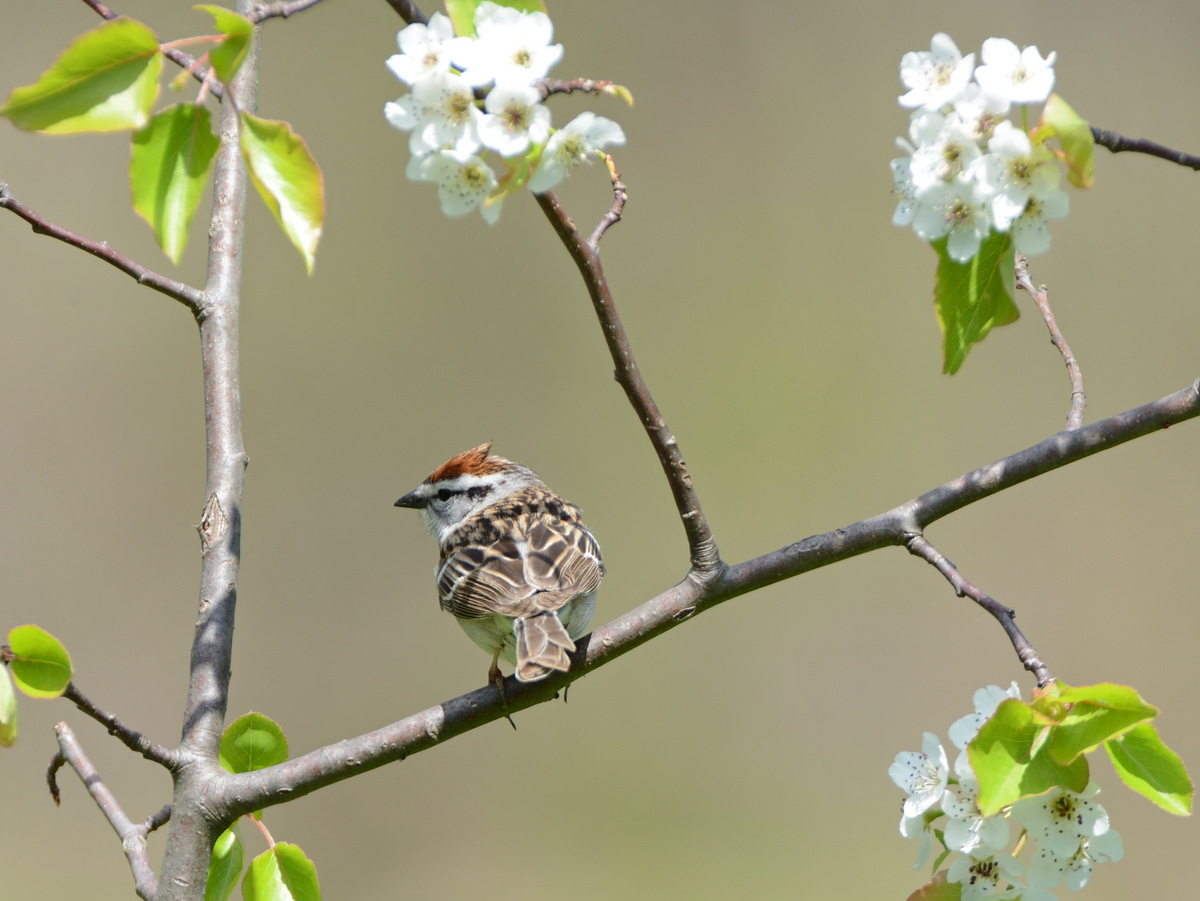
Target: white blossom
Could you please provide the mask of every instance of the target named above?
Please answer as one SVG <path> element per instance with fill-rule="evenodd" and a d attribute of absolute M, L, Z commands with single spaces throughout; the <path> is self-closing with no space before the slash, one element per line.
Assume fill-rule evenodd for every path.
<path fill-rule="evenodd" d="M 478 207 L 485 221 L 492 225 L 499 214 L 499 204 L 485 204 L 490 192 L 496 188 L 497 181 L 491 168 L 478 156 L 447 150 L 442 150 L 422 157 L 413 156 L 406 168 L 406 175 L 412 180 L 433 182 L 438 185 L 438 195 L 443 214 L 453 217 L 465 215 Z"/>
<path fill-rule="evenodd" d="M 1047 226 L 1047 219 L 1057 219 L 1065 217 L 1069 211 L 1069 199 L 1067 194 L 1057 187 L 1058 169 L 1051 169 L 1055 176 L 1053 187 L 1043 190 L 1036 186 L 1024 211 L 1012 224 L 1011 233 L 1016 250 L 1027 256 L 1033 256 L 1044 252 L 1049 249 L 1051 239 Z"/>
<path fill-rule="evenodd" d="M 528 184 L 529 190 L 535 193 L 543 193 L 561 182 L 572 168 L 582 163 L 589 163 L 606 145 L 624 145 L 625 135 L 617 123 L 589 112 L 583 112 L 561 129 L 552 135 L 547 143 L 540 160 Z"/>
<path fill-rule="evenodd" d="M 1056 78 L 1053 68 L 1057 53 L 1053 52 L 1043 59 L 1034 45 L 1021 50 L 1011 41 L 1001 38 L 989 38 L 983 42 L 981 54 L 982 64 L 975 72 L 975 79 L 985 90 L 1006 98 L 1012 103 L 1023 104 L 1044 102 L 1050 95 Z"/>
<path fill-rule="evenodd" d="M 911 168 L 913 184 L 918 192 L 941 182 L 949 182 L 965 174 L 972 164 L 983 155 L 974 136 L 964 122 L 956 116 L 941 117 L 940 128 L 935 136 L 920 144 L 913 154 Z"/>
<path fill-rule="evenodd" d="M 949 35 L 939 32 L 933 36 L 930 51 L 917 51 L 904 54 L 900 66 L 900 79 L 909 92 L 899 98 L 900 105 L 909 109 L 921 107 L 932 110 L 936 110 L 952 103 L 970 80 L 974 64 L 974 53 L 963 57 Z"/>
<path fill-rule="evenodd" d="M 1029 879 L 1031 884 L 1045 888 L 1051 888 L 1065 883 L 1068 889 L 1073 892 L 1083 888 L 1090 879 L 1094 863 L 1120 860 L 1123 855 L 1123 846 L 1119 833 L 1110 829 L 1101 834 L 1080 840 L 1078 845 L 1072 853 L 1065 855 L 1057 855 L 1048 848 L 1040 847 L 1029 866 Z"/>
<path fill-rule="evenodd" d="M 990 232 L 990 223 L 985 196 L 974 178 L 964 174 L 949 183 L 939 183 L 917 193 L 918 204 L 914 217 L 913 228 L 921 239 L 932 241 L 947 237 L 947 254 L 956 262 L 965 263 L 976 255 L 983 239 Z"/>
<path fill-rule="evenodd" d="M 1020 879 L 1025 872 L 1021 862 L 1012 856 L 991 850 L 977 849 L 976 851 L 957 858 L 950 867 L 947 876 L 947 881 L 960 883 L 962 901 L 976 901 L 976 899 L 1004 897 L 999 888 L 1000 881 L 1010 884 Z"/>
<path fill-rule="evenodd" d="M 529 84 L 496 84 L 485 100 L 485 113 L 478 125 L 479 137 L 484 146 L 496 151 L 502 157 L 511 157 L 521 154 L 532 144 L 544 144 L 549 136 L 551 117 L 549 109 L 539 102 L 539 92 Z"/>
<path fill-rule="evenodd" d="M 948 782 L 948 763 L 946 753 L 936 734 L 927 732 L 923 734 L 922 752 L 902 752 L 897 754 L 888 772 L 894 783 L 909 795 L 903 806 L 903 813 L 906 818 L 917 817 L 940 802 Z"/>
<path fill-rule="evenodd" d="M 999 851 L 1007 845 L 1009 837 L 1009 824 L 1007 819 L 1000 815 L 984 817 L 977 804 L 978 786 L 972 778 L 962 780 L 956 785 L 948 785 L 941 804 L 943 811 L 949 818 L 944 831 L 945 845 L 952 850 L 967 853 L 983 848 Z"/>
<path fill-rule="evenodd" d="M 454 52 L 460 52 L 465 39 L 455 37 L 451 20 L 441 12 L 435 12 L 430 18 L 428 24 L 412 23 L 398 33 L 398 45 L 401 52 L 390 57 L 387 61 L 387 66 L 400 80 L 409 85 L 428 75 L 449 72 Z"/>
<path fill-rule="evenodd" d="M 456 60 L 473 83 L 484 84 L 490 81 L 507 81 L 531 84 L 546 77 L 552 67 L 563 57 L 562 44 L 551 44 L 554 26 L 544 11 L 525 12 L 484 0 L 476 9 L 474 22 L 478 40 L 463 46 Z"/>
<path fill-rule="evenodd" d="M 433 74 L 418 80 L 410 93 L 385 106 L 385 116 L 393 127 L 410 133 L 409 141 L 410 151 L 414 156 L 422 156 L 438 150 L 450 149 L 460 153 L 474 153 L 479 149 L 478 126 L 483 114 L 476 105 L 472 87 L 463 77 L 451 72 Z"/>
<path fill-rule="evenodd" d="M 900 226 L 910 225 L 914 217 L 916 204 L 915 189 L 912 182 L 911 165 L 911 157 L 894 158 L 890 163 L 894 181 L 893 194 L 898 201 L 892 219 L 893 224 Z"/>

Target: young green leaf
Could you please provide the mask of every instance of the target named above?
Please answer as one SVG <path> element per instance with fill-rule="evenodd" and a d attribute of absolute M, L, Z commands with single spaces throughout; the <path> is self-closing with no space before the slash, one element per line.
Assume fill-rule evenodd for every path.
<path fill-rule="evenodd" d="M 286 737 L 278 725 L 267 716 L 252 712 L 239 717 L 229 725 L 222 736 L 219 748 L 219 762 L 228 771 L 234 773 L 248 772 L 285 762 L 289 753 Z"/>
<path fill-rule="evenodd" d="M 15 742 L 18 730 L 18 713 L 15 694 L 12 682 L 7 667 L 0 666 L 0 722 L 0 746 L 9 747 Z"/>
<path fill-rule="evenodd" d="M 251 863 L 242 884 L 243 898 L 247 901 L 320 901 L 320 889 L 315 867 L 298 846 L 287 843 L 277 843 L 274 847 L 257 856 Z"/>
<path fill-rule="evenodd" d="M 1159 710 L 1144 701 L 1132 687 L 1108 683 L 1064 688 L 1058 700 L 1069 707 L 1051 738 L 1050 751 L 1056 761 L 1067 763 L 1080 754 L 1090 752 L 1103 743 L 1156 716 Z"/>
<path fill-rule="evenodd" d="M 482 0 L 446 0 L 445 7 L 454 27 L 455 33 L 460 36 L 475 36 L 474 20 L 475 13 Z M 495 0 L 496 5 L 510 7 L 524 12 L 547 11 L 542 0 Z"/>
<path fill-rule="evenodd" d="M 302 254 L 310 276 L 322 228 L 324 213 L 323 177 L 320 169 L 303 140 L 292 131 L 288 123 L 263 119 L 243 112 L 241 116 L 240 141 L 242 154 L 256 188 L 290 240 Z"/>
<path fill-rule="evenodd" d="M 0 112 L 21 129 L 49 133 L 101 132 L 140 128 L 146 123 L 158 89 L 157 80 L 163 64 L 157 40 L 150 28 L 135 20 L 121 17 L 102 24 L 73 40 L 35 84 L 14 89 Z"/>
<path fill-rule="evenodd" d="M 134 210 L 150 224 L 158 242 L 172 262 L 178 263 L 186 243 L 188 228 L 204 191 L 212 160 L 219 146 L 218 138 L 212 133 L 209 110 L 191 103 L 184 103 L 167 108 L 153 117 L 146 127 L 134 133 L 130 163 L 130 179 Z"/>
<path fill-rule="evenodd" d="M 958 263 L 949 257 L 945 238 L 931 243 L 939 258 L 935 289 L 935 311 L 943 336 L 944 373 L 954 374 L 961 366 L 972 345 L 981 341 L 993 327 L 1009 324 L 1019 318 L 1019 311 L 1011 297 L 1010 287 L 1014 282 L 1014 257 L 1010 236 L 1005 233 L 993 233 L 983 240 L 979 252 L 965 264 Z"/>
<path fill-rule="evenodd" d="M 991 816 L 1020 797 L 1039 794 L 1059 785 L 1081 792 L 1088 783 L 1088 765 L 1086 757 L 1080 756 L 1070 764 L 1062 765 L 1053 760 L 1047 749 L 1046 732 L 1055 728 L 1051 722 L 1024 703 L 1016 699 L 1004 700 L 968 746 L 968 757 L 979 783 L 978 804 L 984 816 Z"/>
<path fill-rule="evenodd" d="M 25 625 L 13 628 L 7 636 L 14 657 L 9 665 L 17 688 L 35 698 L 52 698 L 60 696 L 65 690 L 72 676 L 70 657 L 65 648 L 54 636 L 34 625 Z"/>
<path fill-rule="evenodd" d="M 1191 811 L 1194 788 L 1180 757 L 1163 743 L 1155 728 L 1149 724 L 1143 724 L 1106 743 L 1105 748 L 1118 774 L 1128 787 L 1143 795 L 1168 812 L 1178 815 L 1189 815 Z"/>
<path fill-rule="evenodd" d="M 1058 94 L 1052 94 L 1045 104 L 1038 126 L 1034 134 L 1037 139 L 1043 140 L 1047 137 L 1056 136 L 1062 148 L 1064 159 L 1068 167 L 1068 180 L 1077 187 L 1090 188 L 1094 183 L 1094 140 L 1089 123 L 1081 117 Z"/>
<path fill-rule="evenodd" d="M 231 10 L 213 5 L 199 5 L 194 8 L 206 11 L 212 15 L 216 26 L 223 36 L 223 40 L 210 51 L 209 58 L 218 78 L 226 84 L 230 81 L 240 66 L 245 57 L 253 31 L 253 25 L 249 20 Z"/>
<path fill-rule="evenodd" d="M 206 883 L 204 901 L 227 901 L 238 881 L 244 864 L 244 850 L 235 825 L 221 834 L 214 845 Z"/>

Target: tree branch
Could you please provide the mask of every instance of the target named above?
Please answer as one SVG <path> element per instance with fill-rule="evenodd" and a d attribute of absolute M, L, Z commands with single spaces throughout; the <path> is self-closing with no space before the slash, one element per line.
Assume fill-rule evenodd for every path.
<path fill-rule="evenodd" d="M 238 137 L 238 111 L 254 112 L 256 106 L 261 27 L 257 28 L 242 66 L 230 85 L 232 103 L 223 105 L 220 128 L 221 144 L 216 156 L 205 307 L 198 313 L 206 422 L 206 500 L 199 527 L 202 560 L 198 612 L 191 655 L 190 674 L 172 808 L 172 818 L 162 865 L 159 901 L 183 901 L 203 893 L 213 843 L 219 833 L 207 803 L 208 781 L 219 771 L 217 756 L 227 705 L 240 560 L 241 515 L 246 463 L 241 421 L 238 333 L 247 176 L 241 160 Z M 255 0 L 238 0 L 235 10 L 244 16 L 250 13 Z"/>
<path fill-rule="evenodd" d="M 1028 262 L 1025 256 L 1016 253 L 1015 272 L 1017 285 L 1030 296 L 1038 307 L 1049 330 L 1052 342 L 1062 356 L 1068 372 L 1072 390 L 1071 402 L 1066 428 L 1069 430 L 1081 427 L 1086 400 L 1080 367 L 1057 324 L 1048 302 L 1048 293 L 1045 286 L 1035 288 L 1028 272 Z"/>
<path fill-rule="evenodd" d="M 267 19 L 276 17 L 285 18 L 316 5 L 323 0 L 291 0 L 287 2 L 280 0 L 277 2 L 256 4 L 252 12 L 248 17 L 252 23 L 259 24 Z"/>
<path fill-rule="evenodd" d="M 605 94 L 616 97 L 616 93 L 613 89 L 614 82 L 610 80 L 600 80 L 584 78 L 579 78 L 568 80 L 545 78 L 536 84 L 539 94 L 539 100 L 544 101 L 552 94 L 560 93 L 569 94 L 579 91 L 584 93 Z"/>
<path fill-rule="evenodd" d="M 1200 385 L 1200 380 L 1171 395 L 1079 429 L 1061 432 L 1033 446 L 964 475 L 877 516 L 799 542 L 742 563 L 727 566 L 707 582 L 686 577 L 678 584 L 577 641 L 571 671 L 526 684 L 509 677 L 505 682 L 504 702 L 490 684 L 374 731 L 330 745 L 272 767 L 249 773 L 215 776 L 211 782 L 210 810 L 227 822 L 252 811 L 306 795 L 322 787 L 420 752 L 508 714 L 550 700 L 575 680 L 720 603 L 808 571 L 885 547 L 911 546 L 924 527 L 968 505 L 1037 476 L 1200 415 Z M 1008 617 L 998 616 L 1024 663 L 1028 663 L 1040 680 L 1052 677 Z M 1008 609 L 991 602 L 1002 613 Z"/>
<path fill-rule="evenodd" d="M 172 61 L 190 73 L 199 82 L 204 83 L 209 71 L 208 67 L 201 67 L 196 59 L 186 52 L 176 48 L 160 47 L 160 51 L 164 57 Z M 97 0 L 82 0 L 85 4 L 107 20 L 117 19 L 120 15 Z M 221 82 L 215 77 L 208 82 L 208 91 L 220 100 L 224 95 L 224 88 Z"/>
<path fill-rule="evenodd" d="M 197 289 L 159 274 L 116 251 L 105 242 L 97 242 L 74 233 L 51 222 L 12 196 L 7 184 L 0 180 L 0 208 L 6 208 L 30 224 L 34 233 L 50 236 L 69 245 L 88 252 L 134 278 L 138 283 L 154 289 L 181 303 L 197 315 L 204 302 L 204 294 Z"/>
<path fill-rule="evenodd" d="M 1055 680 L 1046 665 L 1015 623 L 1015 611 L 993 599 L 962 576 L 957 567 L 936 549 L 923 535 L 915 534 L 910 537 L 906 544 L 908 551 L 932 564 L 950 583 L 959 597 L 969 597 L 994 617 L 1004 629 L 1025 669 L 1033 673 L 1037 679 L 1040 688 Z"/>
<path fill-rule="evenodd" d="M 400 16 L 407 24 L 419 23 L 424 24 L 428 21 L 417 5 L 409 0 L 385 0 Z"/>
<path fill-rule="evenodd" d="M 146 837 L 151 830 L 165 820 L 164 810 L 137 825 L 130 820 L 87 756 L 70 727 L 63 721 L 54 726 L 60 749 L 53 759 L 47 774 L 47 780 L 56 805 L 61 802 L 55 773 L 64 763 L 71 765 L 106 818 L 117 833 L 134 878 L 136 894 L 147 901 L 154 901 L 157 890 L 157 881 L 149 858 Z"/>
<path fill-rule="evenodd" d="M 115 736 L 130 749 L 140 754 L 145 758 L 173 770 L 178 764 L 176 753 L 152 741 L 142 734 L 121 723 L 116 716 L 101 709 L 83 694 L 73 682 L 69 682 L 62 696 L 74 703 L 77 708 L 103 725 L 110 735 Z"/>
<path fill-rule="evenodd" d="M 1112 153 L 1135 152 L 1151 155 L 1194 170 L 1200 170 L 1200 157 L 1171 149 L 1149 140 L 1127 138 L 1114 131 L 1091 127 L 1092 136 L 1096 143 L 1109 149 Z"/>
<path fill-rule="evenodd" d="M 620 221 L 627 198 L 627 187 L 616 170 L 611 154 L 605 154 L 605 163 L 609 173 L 613 189 L 614 199 L 609 211 L 603 216 L 588 239 L 588 246 L 594 253 L 598 253 L 600 241 L 610 227 Z"/>
<path fill-rule="evenodd" d="M 666 475 L 687 536 L 694 576 L 702 580 L 712 577 L 721 567 L 719 551 L 676 439 L 668 427 L 641 375 L 613 300 L 599 257 L 598 248 L 584 240 L 554 194 L 550 191 L 534 196 L 578 267 L 591 298 L 615 367 L 615 377 L 638 415 Z M 624 203 L 624 185 L 619 183 L 614 169 L 614 210 Z M 595 236 L 597 240 L 604 230 L 599 227 Z"/>

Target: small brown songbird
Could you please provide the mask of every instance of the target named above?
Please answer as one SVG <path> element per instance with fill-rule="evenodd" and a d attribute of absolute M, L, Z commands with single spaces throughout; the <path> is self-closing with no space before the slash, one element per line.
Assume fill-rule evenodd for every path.
<path fill-rule="evenodd" d="M 568 671 L 575 640 L 587 631 L 593 616 L 597 588 L 605 572 L 599 545 L 583 523 L 579 509 L 556 494 L 527 467 L 489 453 L 490 442 L 457 455 L 438 467 L 419 486 L 396 501 L 395 506 L 417 509 L 441 548 L 436 580 L 441 608 L 453 614 L 469 637 L 493 656 L 488 680 L 502 687 L 502 677 L 497 663 L 500 657 L 513 664 L 518 681 L 541 680 L 553 671 Z"/>

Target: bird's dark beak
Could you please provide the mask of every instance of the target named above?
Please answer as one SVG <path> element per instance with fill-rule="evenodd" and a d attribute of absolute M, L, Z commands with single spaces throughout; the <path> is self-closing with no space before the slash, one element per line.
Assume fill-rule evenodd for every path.
<path fill-rule="evenodd" d="M 416 509 L 424 508 L 428 503 L 428 498 L 422 495 L 419 489 L 412 491 L 400 498 L 395 502 L 394 506 Z"/>

